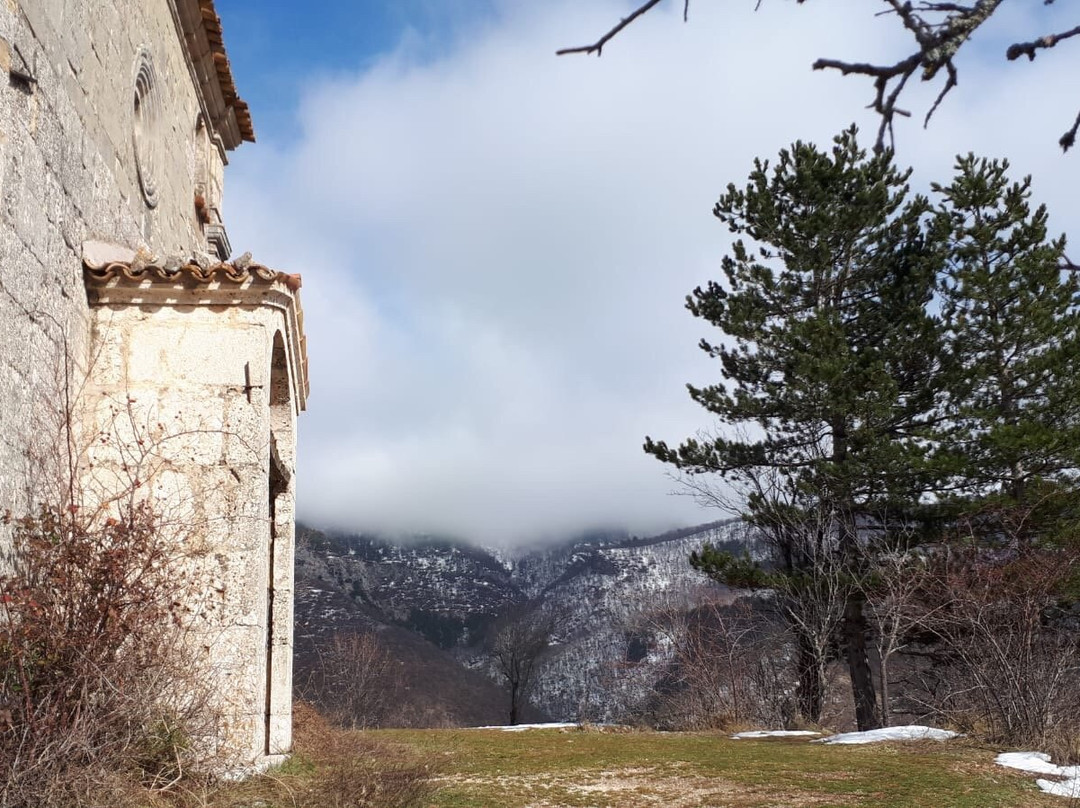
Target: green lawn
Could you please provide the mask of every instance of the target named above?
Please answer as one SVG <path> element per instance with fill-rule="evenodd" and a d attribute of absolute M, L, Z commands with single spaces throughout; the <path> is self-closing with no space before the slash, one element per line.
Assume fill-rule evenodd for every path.
<path fill-rule="evenodd" d="M 862 806 L 878 808 L 975 808 L 1045 806 L 1068 808 L 1068 802 L 1039 793 L 1033 778 L 994 765 L 994 752 L 964 742 L 915 742 L 849 746 L 814 745 L 803 739 L 732 740 L 722 735 L 690 733 L 617 732 L 573 730 L 533 730 L 515 733 L 485 730 L 390 730 L 362 733 L 367 739 L 392 745 L 425 761 L 435 772 L 437 791 L 424 804 L 439 808 L 555 808 L 559 806 L 663 806 L 667 808 L 702 808 L 709 806 L 797 808 L 801 806 Z"/>

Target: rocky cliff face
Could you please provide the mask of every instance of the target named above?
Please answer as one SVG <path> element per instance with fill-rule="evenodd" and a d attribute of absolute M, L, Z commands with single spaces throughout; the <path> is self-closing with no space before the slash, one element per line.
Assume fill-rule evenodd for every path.
<path fill-rule="evenodd" d="M 706 542 L 742 549 L 743 529 L 738 522 L 721 522 L 638 540 L 618 533 L 595 534 L 560 545 L 510 553 L 428 538 L 395 544 L 372 536 L 332 534 L 301 528 L 297 564 L 297 641 L 300 667 L 322 636 L 360 626 L 384 631 L 407 632 L 441 652 L 441 665 L 431 676 L 449 681 L 484 674 L 489 684 L 498 680 L 483 640 L 497 618 L 510 612 L 549 611 L 558 615 L 551 648 L 543 661 L 532 701 L 543 713 L 561 720 L 610 720 L 643 698 L 665 656 L 662 644 L 650 629 L 650 616 L 663 609 L 686 609 L 706 598 L 723 597 L 723 590 L 689 567 L 688 555 Z"/>

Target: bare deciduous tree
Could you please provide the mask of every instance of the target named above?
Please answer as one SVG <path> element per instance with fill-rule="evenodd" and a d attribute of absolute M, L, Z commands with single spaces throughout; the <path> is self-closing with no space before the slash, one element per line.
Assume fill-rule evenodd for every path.
<path fill-rule="evenodd" d="M 874 95 L 870 106 L 881 118 L 877 141 L 878 150 L 884 148 L 886 138 L 893 141 L 893 123 L 896 116 L 909 117 L 911 113 L 896 104 L 912 77 L 927 82 L 942 80 L 940 91 L 923 119 L 926 125 L 944 98 L 958 83 L 957 55 L 973 36 L 1001 7 L 1005 0 L 970 0 L 966 3 L 900 0 L 880 0 L 878 13 L 895 15 L 901 26 L 914 38 L 914 50 L 895 62 L 873 63 L 819 57 L 812 65 L 815 70 L 835 69 L 845 75 L 854 74 L 868 77 L 873 81 Z M 1016 41 L 1007 46 L 1003 55 L 1009 62 L 1024 57 L 1032 61 L 1040 53 L 1080 34 L 1079 25 L 1071 29 L 1048 33 L 1030 41 Z M 604 47 L 629 25 L 664 0 L 646 0 L 592 44 L 558 50 L 557 55 L 576 53 L 601 55 Z M 1080 126 L 1080 112 L 1059 140 L 1059 144 L 1065 152 L 1074 145 Z M 682 0 L 684 21 L 688 16 L 689 0 Z M 1044 0 L 1044 5 L 1051 5 L 1055 0 Z"/>
<path fill-rule="evenodd" d="M 691 563 L 714 578 L 736 587 L 770 590 L 776 609 L 788 626 L 795 646 L 796 692 L 797 712 L 807 721 L 819 723 L 825 703 L 828 660 L 848 617 L 855 588 L 850 559 L 839 543 L 836 526 L 841 516 L 831 504 L 807 498 L 777 470 L 755 469 L 746 475 L 744 491 L 725 493 L 696 475 L 684 475 L 695 496 L 738 514 L 745 509 L 743 495 L 755 501 L 755 513 L 748 527 L 768 556 L 765 566 L 750 557 L 738 559 L 708 547 L 691 557 Z M 862 631 L 855 631 L 853 639 L 861 644 L 848 649 L 849 656 L 862 660 L 861 669 L 870 675 Z M 845 632 L 845 640 L 850 643 L 853 632 Z M 869 694 L 873 699 L 873 684 L 870 680 Z"/>
<path fill-rule="evenodd" d="M 908 647 L 911 635 L 926 625 L 935 615 L 942 605 L 927 603 L 925 598 L 930 576 L 927 560 L 920 553 L 897 549 L 876 554 L 867 562 L 868 573 L 858 581 L 865 600 L 870 618 L 875 628 L 874 640 L 877 653 L 880 707 L 883 726 L 888 726 L 891 712 L 891 663 L 896 655 Z"/>
<path fill-rule="evenodd" d="M 549 648 L 556 625 L 557 616 L 551 611 L 534 610 L 510 614 L 496 623 L 492 630 L 489 649 L 498 670 L 505 680 L 510 692 L 509 723 L 513 726 L 519 722 L 521 710 L 535 681 L 538 663 Z"/>

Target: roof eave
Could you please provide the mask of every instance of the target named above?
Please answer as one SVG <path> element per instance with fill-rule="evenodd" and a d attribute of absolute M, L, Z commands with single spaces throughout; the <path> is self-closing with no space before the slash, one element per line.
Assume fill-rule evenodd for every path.
<path fill-rule="evenodd" d="M 204 115 L 209 125 L 220 138 L 225 149 L 233 150 L 243 142 L 255 142 L 255 135 L 249 106 L 239 96 L 224 45 L 221 21 L 215 9 L 213 0 L 169 0 L 180 37 L 183 42 L 192 79 L 199 92 Z"/>

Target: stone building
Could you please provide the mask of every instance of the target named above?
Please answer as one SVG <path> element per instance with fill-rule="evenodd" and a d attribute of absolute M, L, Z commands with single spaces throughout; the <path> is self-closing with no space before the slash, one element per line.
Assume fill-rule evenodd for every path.
<path fill-rule="evenodd" d="M 243 257 L 234 261 L 222 217 L 223 173 L 229 151 L 254 138 L 251 115 L 236 91 L 212 0 L 0 0 L 0 507 L 20 511 L 50 498 L 72 465 L 56 457 L 77 452 L 79 497 L 104 501 L 118 490 L 140 489 L 160 509 L 175 509 L 214 601 L 189 652 L 207 658 L 216 674 L 222 721 L 215 743 L 237 763 L 258 765 L 290 749 L 291 739 L 292 574 L 295 425 L 308 391 L 299 276 L 277 272 Z"/>

